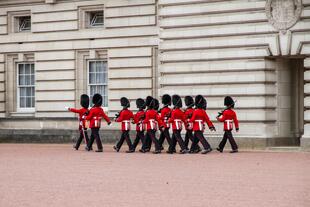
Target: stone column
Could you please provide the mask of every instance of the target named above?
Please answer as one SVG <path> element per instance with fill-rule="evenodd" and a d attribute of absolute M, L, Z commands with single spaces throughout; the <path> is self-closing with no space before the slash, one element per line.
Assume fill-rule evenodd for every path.
<path fill-rule="evenodd" d="M 304 62 L 305 71 L 304 74 L 304 83 L 305 81 L 304 88 L 304 133 L 301 139 L 301 148 L 306 151 L 310 151 L 310 58 L 306 58 Z"/>

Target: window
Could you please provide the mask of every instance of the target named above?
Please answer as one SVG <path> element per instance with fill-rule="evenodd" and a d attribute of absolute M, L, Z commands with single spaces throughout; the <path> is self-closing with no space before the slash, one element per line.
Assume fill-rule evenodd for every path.
<path fill-rule="evenodd" d="M 100 5 L 84 6 L 79 6 L 79 27 L 80 29 L 95 28 L 104 28 L 104 7 L 101 3 Z"/>
<path fill-rule="evenodd" d="M 34 111 L 35 103 L 35 83 L 34 64 L 32 63 L 20 63 L 18 64 L 17 79 L 17 107 L 19 111 Z"/>
<path fill-rule="evenodd" d="M 103 15 L 103 11 L 92 11 L 94 12 L 89 12 L 89 25 L 90 27 L 94 27 L 103 26 L 104 20 Z"/>
<path fill-rule="evenodd" d="M 26 31 L 30 31 L 31 29 L 31 17 L 29 16 L 24 16 L 20 17 L 17 17 L 18 23 L 18 30 L 19 32 Z"/>
<path fill-rule="evenodd" d="M 103 107 L 108 107 L 108 79 L 107 66 L 107 62 L 103 61 L 89 61 L 88 76 L 88 91 L 91 98 L 96 93 L 98 93 L 102 95 L 103 99 Z"/>

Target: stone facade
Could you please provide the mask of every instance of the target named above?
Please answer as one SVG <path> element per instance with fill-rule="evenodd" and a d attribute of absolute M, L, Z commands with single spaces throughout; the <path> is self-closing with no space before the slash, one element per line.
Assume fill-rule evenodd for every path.
<path fill-rule="evenodd" d="M 26 1 L 18 0 L 5 1 L 1 0 L 0 5 L 0 119 L 1 136 L 7 138 L 17 130 L 36 132 L 41 135 L 44 130 L 52 134 L 53 128 L 59 131 L 75 129 L 76 125 L 75 115 L 65 111 L 64 106 L 79 106 L 79 94 L 87 92 L 87 61 L 92 60 L 106 60 L 108 65 L 108 110 L 111 117 L 120 109 L 118 100 L 122 95 L 131 98 L 133 107 L 136 98 L 152 95 L 158 97 L 165 93 L 172 94 L 176 93 L 182 96 L 202 94 L 207 98 L 210 117 L 214 121 L 218 111 L 222 109 L 224 96 L 229 94 L 238 100 L 237 109 L 241 125 L 240 132 L 236 136 L 241 146 L 257 148 L 280 145 L 301 145 L 305 150 L 310 148 L 310 0 L 297 1 L 289 0 L 284 1 L 268 0 L 205 0 L 94 0 L 90 1 L 82 0 L 30 0 Z M 33 62 L 35 66 L 35 74 L 36 80 L 35 111 L 28 113 L 17 111 L 16 66 L 18 62 Z M 88 28 L 85 24 L 86 12 L 100 9 L 104 9 L 104 27 Z M 31 14 L 31 32 L 14 32 L 14 17 Z M 218 132 L 206 134 L 215 144 L 221 136 L 221 125 L 215 122 Z M 117 124 L 108 129 L 116 130 Z"/>

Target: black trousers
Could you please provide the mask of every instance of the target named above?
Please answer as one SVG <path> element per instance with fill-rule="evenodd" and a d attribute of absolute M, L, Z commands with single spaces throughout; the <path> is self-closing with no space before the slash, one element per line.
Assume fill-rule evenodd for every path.
<path fill-rule="evenodd" d="M 123 133 L 122 134 L 120 139 L 116 145 L 117 148 L 120 149 L 121 149 L 121 148 L 123 144 L 123 143 L 125 139 L 129 148 L 129 150 L 132 150 L 133 148 L 132 143 L 130 139 L 129 132 L 129 130 L 125 130 L 121 132 Z"/>
<path fill-rule="evenodd" d="M 92 145 L 95 139 L 96 139 L 96 142 L 98 150 L 102 150 L 103 148 L 99 133 L 99 129 L 101 128 L 91 128 L 91 136 L 87 146 L 88 146 L 89 149 L 93 148 L 92 147 Z"/>
<path fill-rule="evenodd" d="M 145 144 L 147 145 L 148 145 L 148 144 L 153 142 L 155 146 L 155 150 L 157 151 L 160 150 L 161 147 L 160 146 L 158 140 L 157 140 L 155 135 L 156 131 L 157 130 L 147 130 L 146 138 L 147 136 L 150 141 L 151 139 L 151 142 Z M 147 146 L 145 147 L 149 147 L 151 146 Z"/>
<path fill-rule="evenodd" d="M 226 144 L 227 140 L 228 139 L 230 143 L 232 150 L 237 150 L 238 148 L 238 147 L 232 134 L 232 131 L 230 130 L 226 131 L 225 130 L 223 138 L 219 145 L 219 149 L 223 150 Z"/>
<path fill-rule="evenodd" d="M 149 135 L 150 134 L 146 132 L 145 137 L 145 145 L 141 148 L 145 150 L 148 149 L 150 150 L 152 145 L 152 140 Z"/>
<path fill-rule="evenodd" d="M 195 146 L 196 145 L 197 145 L 199 141 L 200 141 L 203 146 L 204 149 L 206 150 L 211 148 L 210 144 L 208 142 L 204 136 L 202 131 L 195 131 L 194 134 L 194 142 L 192 142 L 191 149 L 192 150 L 194 150 Z"/>
<path fill-rule="evenodd" d="M 88 135 L 86 130 L 80 129 L 79 132 L 80 130 L 80 135 L 75 145 L 75 148 L 78 149 L 79 149 L 81 143 L 84 138 L 86 142 L 85 144 L 87 145 L 89 141 Z"/>
<path fill-rule="evenodd" d="M 163 128 L 165 129 L 161 131 L 159 139 L 159 143 L 162 148 L 165 139 L 166 139 L 170 147 L 171 143 L 172 144 L 170 135 L 169 130 L 169 128 Z"/>
<path fill-rule="evenodd" d="M 133 149 L 137 149 L 136 148 L 140 141 L 141 139 L 142 146 L 142 150 L 144 145 L 145 147 L 145 140 L 144 131 L 137 131 L 136 133 L 136 137 L 133 143 Z"/>
<path fill-rule="evenodd" d="M 186 130 L 185 139 L 184 138 L 184 143 L 187 149 L 188 149 L 189 141 L 190 139 L 193 144 L 194 140 L 193 130 Z M 197 144 L 193 146 L 194 150 L 198 149 L 200 148 L 198 144 L 198 141 Z"/>
<path fill-rule="evenodd" d="M 173 133 L 171 141 L 171 145 L 169 147 L 169 151 L 171 151 L 175 150 L 176 144 L 177 143 L 178 143 L 181 149 L 181 150 L 185 150 L 187 149 L 183 140 L 181 136 L 181 130 L 173 130 Z"/>

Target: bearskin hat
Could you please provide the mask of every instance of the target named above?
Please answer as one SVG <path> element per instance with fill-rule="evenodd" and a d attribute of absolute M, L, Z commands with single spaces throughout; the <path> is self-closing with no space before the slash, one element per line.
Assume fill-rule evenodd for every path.
<path fill-rule="evenodd" d="M 182 107 L 182 100 L 180 96 L 178 95 L 173 95 L 172 98 L 173 105 L 176 107 Z"/>
<path fill-rule="evenodd" d="M 120 100 L 121 106 L 129 108 L 130 106 L 130 102 L 126 97 L 122 97 Z"/>
<path fill-rule="evenodd" d="M 185 99 L 185 105 L 188 107 L 192 107 L 194 105 L 194 101 L 192 97 L 190 96 L 185 96 L 184 101 Z"/>
<path fill-rule="evenodd" d="M 164 94 L 162 97 L 162 104 L 167 105 L 169 105 L 170 107 L 171 103 L 171 96 L 167 94 Z"/>
<path fill-rule="evenodd" d="M 153 99 L 154 105 L 153 109 L 156 110 L 160 109 L 159 108 L 159 103 L 158 99 Z"/>
<path fill-rule="evenodd" d="M 231 108 L 234 108 L 234 99 L 233 101 L 232 97 L 228 96 L 226 96 L 224 100 L 224 105 Z"/>
<path fill-rule="evenodd" d="M 84 108 L 88 108 L 89 106 L 89 96 L 86 94 L 82 94 L 80 98 L 80 105 Z"/>
<path fill-rule="evenodd" d="M 94 94 L 92 100 L 93 104 L 98 107 L 98 106 L 102 106 L 102 96 L 101 95 L 97 93 L 98 94 Z"/>
<path fill-rule="evenodd" d="M 203 108 L 204 102 L 204 97 L 201 95 L 197 95 L 195 98 L 195 106 L 198 108 Z"/>
<path fill-rule="evenodd" d="M 141 98 L 139 98 L 136 100 L 136 104 L 137 108 L 141 109 L 145 109 L 145 101 Z"/>
<path fill-rule="evenodd" d="M 148 96 L 147 95 L 145 102 L 145 104 L 148 108 L 152 102 L 153 98 L 154 97 Z"/>

